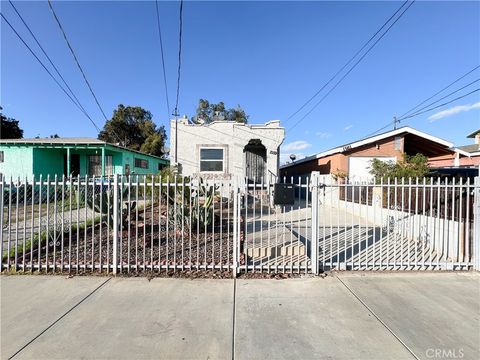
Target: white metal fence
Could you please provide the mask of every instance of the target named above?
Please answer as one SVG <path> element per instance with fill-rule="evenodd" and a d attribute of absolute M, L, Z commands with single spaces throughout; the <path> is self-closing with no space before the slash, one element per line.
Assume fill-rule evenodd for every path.
<path fill-rule="evenodd" d="M 289 185 L 293 200 L 283 205 L 274 205 L 275 184 L 227 180 L 177 178 L 161 178 L 157 176 L 58 178 L 27 179 L 0 183 L 1 271 L 92 272 L 113 273 L 168 272 L 191 270 L 216 270 L 233 272 L 316 273 L 327 270 L 458 270 L 479 269 L 479 217 L 480 184 L 449 179 L 405 179 L 375 183 L 352 183 L 313 173 L 311 178 L 282 180 Z"/>
<path fill-rule="evenodd" d="M 318 187 L 319 214 L 318 218 L 319 262 L 322 269 L 377 270 L 466 270 L 472 268 L 478 258 L 478 236 L 474 221 L 475 207 L 478 203 L 478 185 L 453 178 L 416 178 L 373 183 L 350 183 L 346 180 L 334 181 L 326 181 Z"/>

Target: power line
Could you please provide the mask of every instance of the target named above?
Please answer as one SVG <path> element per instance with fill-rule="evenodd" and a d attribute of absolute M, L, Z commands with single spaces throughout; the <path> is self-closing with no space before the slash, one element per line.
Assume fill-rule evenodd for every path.
<path fill-rule="evenodd" d="M 417 110 L 414 114 L 418 113 L 427 108 L 441 101 L 462 90 L 479 81 L 480 81 L 480 79 L 476 79 L 468 84 L 446 95 L 435 101 L 428 104 Z M 402 117 L 398 119 L 401 120 L 406 118 L 408 117 Z"/>
<path fill-rule="evenodd" d="M 395 127 L 396 123 L 400 123 L 403 120 L 419 115 L 423 113 L 422 110 L 423 110 L 435 104 L 444 99 L 449 97 L 454 94 L 475 83 L 479 81 L 480 81 L 480 79 L 477 79 L 466 85 L 452 92 L 433 102 L 421 108 L 416 112 L 407 117 L 399 118 L 397 120 L 396 116 L 393 121 L 390 122 L 386 125 L 372 133 L 369 134 L 364 137 L 367 138 L 385 129 L 393 124 Z M 472 93 L 460 97 L 456 99 L 452 100 L 453 101 L 460 99 L 463 97 L 467 96 Z M 425 112 L 433 110 L 434 108 L 431 109 L 426 111 Z"/>
<path fill-rule="evenodd" d="M 58 25 L 61 31 L 69 49 L 87 85 L 91 93 L 94 98 L 96 103 L 100 110 L 106 121 L 108 121 L 108 119 L 104 111 L 99 102 L 97 97 L 94 92 L 85 74 L 71 45 L 60 21 L 56 14 L 51 2 L 51 0 L 48 0 L 48 4 L 51 10 L 52 14 Z"/>
<path fill-rule="evenodd" d="M 159 13 L 158 0 L 155 0 L 156 10 L 157 22 L 159 38 L 159 42 L 160 46 L 162 63 L 165 92 L 167 109 L 167 121 L 170 117 L 170 108 L 168 95 L 168 91 L 166 74 L 165 65 L 164 54 L 162 36 L 161 31 L 160 18 Z"/>
<path fill-rule="evenodd" d="M 315 108 L 323 102 L 329 95 L 350 73 L 365 57 L 376 45 L 389 31 L 398 21 L 413 4 L 416 1 L 414 0 L 409 3 L 409 4 L 395 20 L 382 34 L 368 49 L 355 63 L 340 79 L 310 110 L 292 126 L 289 130 L 291 130 L 304 120 L 307 116 L 311 114 Z"/>
<path fill-rule="evenodd" d="M 176 101 L 175 110 L 175 114 L 178 114 L 178 106 L 180 89 L 181 67 L 181 63 L 182 43 L 182 39 L 183 17 L 183 0 L 180 1 L 179 22 L 179 43 L 178 60 L 177 81 Z"/>
<path fill-rule="evenodd" d="M 464 78 L 477 69 L 480 68 L 480 65 L 478 65 L 472 69 L 446 86 L 428 98 L 424 100 L 417 105 L 406 112 L 399 117 L 402 118 L 406 116 L 406 115 L 410 113 L 417 108 L 433 98 L 456 83 Z"/>
<path fill-rule="evenodd" d="M 381 27 L 372 35 L 368 41 L 364 43 L 362 47 L 344 64 L 327 82 L 311 97 L 298 109 L 287 118 L 287 122 L 289 120 L 302 110 L 324 89 L 352 62 L 367 46 L 380 32 L 395 16 L 408 2 L 407 0 L 397 9 L 393 15 L 391 15 L 389 19 L 385 21 Z"/>
<path fill-rule="evenodd" d="M 390 126 L 396 122 L 400 122 L 402 120 L 409 118 L 405 116 L 422 105 L 453 85 L 461 80 L 480 67 L 480 65 L 478 65 L 440 90 L 431 96 L 421 102 L 406 112 L 400 117 L 393 122 L 389 122 L 384 126 L 376 131 L 365 136 L 365 137 L 369 137 L 385 129 Z M 480 79 L 478 79 L 454 91 L 431 103 L 419 109 L 416 113 L 417 113 L 431 106 L 461 90 L 479 81 Z"/>
<path fill-rule="evenodd" d="M 393 124 L 394 124 L 394 121 L 392 121 L 390 122 L 386 125 L 375 131 L 363 137 L 363 138 L 367 138 L 374 135 L 383 130 L 384 130 L 389 127 Z M 399 120 L 396 121 L 399 122 Z"/>
<path fill-rule="evenodd" d="M 99 102 L 97 97 L 94 92 L 85 74 L 71 45 L 60 21 L 56 14 L 54 9 L 51 3 L 51 0 L 47 1 L 53 16 L 57 23 L 61 31 L 69 49 L 82 75 L 84 80 L 104 118 L 106 122 L 109 120 Z M 118 143 L 122 144 L 124 140 L 120 138 L 116 132 L 112 128 L 112 133 L 115 138 L 116 136 Z M 100 133 L 100 128 L 99 130 L 97 126 L 97 129 Z M 127 146 L 126 142 L 123 146 Z"/>
<path fill-rule="evenodd" d="M 92 119 L 84 109 L 77 104 L 73 98 L 53 75 L 25 41 L 15 29 L 5 17 L 2 12 L 0 14 L 2 18 L 8 25 L 20 40 L 27 48 L 43 68 L 48 74 L 55 82 L 65 94 L 90 121 L 97 130 L 100 131 L 98 127 Z"/>
<path fill-rule="evenodd" d="M 420 112 L 415 113 L 411 115 L 404 117 L 402 120 L 410 118 L 415 117 L 422 114 L 433 110 L 438 108 L 449 104 L 453 102 L 466 97 L 478 91 L 480 91 L 480 88 L 478 88 L 464 95 L 458 97 L 442 104 L 436 106 Z"/>
<path fill-rule="evenodd" d="M 9 0 L 10 5 L 12 6 L 14 10 L 25 26 L 37 44 L 47 59 L 70 93 L 75 100 L 78 105 L 82 110 L 82 111 L 86 112 L 85 108 L 83 106 L 77 97 L 64 78 L 45 50 L 37 38 L 20 13 L 11 0 Z"/>

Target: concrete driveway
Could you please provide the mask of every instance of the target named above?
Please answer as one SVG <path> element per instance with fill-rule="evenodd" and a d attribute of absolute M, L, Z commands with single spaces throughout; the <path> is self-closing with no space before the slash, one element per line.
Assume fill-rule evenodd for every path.
<path fill-rule="evenodd" d="M 39 276 L 0 276 L 1 304 L 1 359 L 28 359 L 417 359 L 480 359 L 480 275 L 473 273 L 340 273 L 321 278 L 304 278 L 284 280 L 202 280 L 126 278 Z"/>

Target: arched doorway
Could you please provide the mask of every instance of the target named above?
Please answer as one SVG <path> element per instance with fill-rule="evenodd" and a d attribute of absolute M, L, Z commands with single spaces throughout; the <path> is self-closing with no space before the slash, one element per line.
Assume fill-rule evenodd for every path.
<path fill-rule="evenodd" d="M 265 176 L 267 155 L 265 146 L 262 144 L 260 139 L 251 139 L 248 144 L 244 147 L 245 159 L 245 175 L 249 183 L 261 183 Z"/>

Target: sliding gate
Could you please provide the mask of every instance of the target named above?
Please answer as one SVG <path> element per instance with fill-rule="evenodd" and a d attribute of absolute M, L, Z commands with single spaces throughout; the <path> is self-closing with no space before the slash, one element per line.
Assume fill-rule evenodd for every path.
<path fill-rule="evenodd" d="M 478 221 L 478 185 L 453 178 L 433 178 L 390 180 L 375 183 L 350 182 L 346 179 L 333 180 L 328 177 L 319 177 L 315 186 L 318 199 L 318 215 L 313 225 L 318 241 L 318 262 L 320 270 L 467 270 L 478 266 L 478 252 L 479 234 L 474 220 Z"/>

